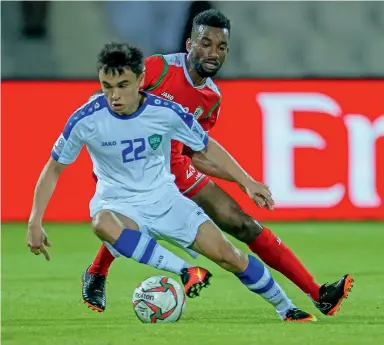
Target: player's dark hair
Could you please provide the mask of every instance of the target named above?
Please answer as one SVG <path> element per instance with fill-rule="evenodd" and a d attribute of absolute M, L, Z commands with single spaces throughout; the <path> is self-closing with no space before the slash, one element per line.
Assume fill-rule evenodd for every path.
<path fill-rule="evenodd" d="M 224 29 L 227 29 L 230 34 L 231 25 L 230 20 L 221 12 L 217 10 L 213 9 L 209 9 L 200 13 L 194 17 L 192 27 L 193 30 L 197 29 L 198 27 L 202 25 L 207 26 Z"/>
<path fill-rule="evenodd" d="M 138 76 L 143 73 L 144 69 L 144 57 L 142 51 L 138 48 L 132 45 L 114 42 L 105 44 L 103 48 L 98 55 L 97 60 L 97 65 L 98 71 L 101 71 L 106 74 L 121 75 L 124 71 L 124 69 L 129 69 Z"/>

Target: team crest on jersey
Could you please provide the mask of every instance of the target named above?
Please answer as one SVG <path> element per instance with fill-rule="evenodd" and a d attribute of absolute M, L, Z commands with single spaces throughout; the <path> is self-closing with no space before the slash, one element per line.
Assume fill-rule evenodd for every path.
<path fill-rule="evenodd" d="M 204 113 L 204 109 L 200 106 L 198 106 L 195 111 L 194 113 L 194 117 L 197 119 Z"/>
<path fill-rule="evenodd" d="M 159 147 L 162 140 L 162 136 L 157 134 L 154 134 L 150 136 L 149 135 L 148 140 L 149 144 L 152 149 L 155 150 Z"/>

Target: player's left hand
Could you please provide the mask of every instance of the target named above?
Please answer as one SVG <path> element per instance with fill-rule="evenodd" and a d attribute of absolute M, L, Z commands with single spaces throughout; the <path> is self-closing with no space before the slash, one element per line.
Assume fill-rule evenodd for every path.
<path fill-rule="evenodd" d="M 263 183 L 255 181 L 256 180 L 250 179 L 249 180 L 246 185 L 242 185 L 243 189 L 256 204 L 260 207 L 265 207 L 269 210 L 273 210 L 274 208 L 274 204 L 275 204 L 270 190 L 268 186 Z"/>

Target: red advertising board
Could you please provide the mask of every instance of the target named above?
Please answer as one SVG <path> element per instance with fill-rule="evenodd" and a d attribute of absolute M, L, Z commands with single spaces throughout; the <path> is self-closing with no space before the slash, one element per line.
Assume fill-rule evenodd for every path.
<path fill-rule="evenodd" d="M 251 175 L 269 185 L 273 193 L 277 207 L 272 211 L 258 209 L 236 185 L 218 182 L 237 199 L 245 210 L 261 220 L 348 219 L 384 219 L 384 81 L 342 80 L 315 81 L 220 81 L 219 85 L 223 95 L 222 107 L 218 123 L 211 133 L 243 166 Z M 31 82 L 7 81 L 2 84 L 2 221 L 27 220 L 32 201 L 34 187 L 40 172 L 49 157 L 51 148 L 71 113 L 81 105 L 98 86 L 97 82 Z M 91 176 L 92 165 L 84 149 L 77 161 L 63 172 L 52 200 L 46 213 L 46 220 L 65 221 L 85 221 L 89 219 L 88 203 L 94 192 L 94 183 Z"/>

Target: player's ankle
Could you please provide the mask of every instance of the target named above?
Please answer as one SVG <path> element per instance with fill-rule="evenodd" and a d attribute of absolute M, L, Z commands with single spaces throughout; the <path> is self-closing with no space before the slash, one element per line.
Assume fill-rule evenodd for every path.
<path fill-rule="evenodd" d="M 100 269 L 98 273 L 99 274 L 104 275 L 106 278 L 108 275 L 109 271 L 108 267 L 107 269 Z"/>
<path fill-rule="evenodd" d="M 318 302 L 320 298 L 320 286 L 316 286 L 316 288 L 312 289 L 313 290 L 308 293 L 308 294 L 311 298 L 313 301 Z"/>

